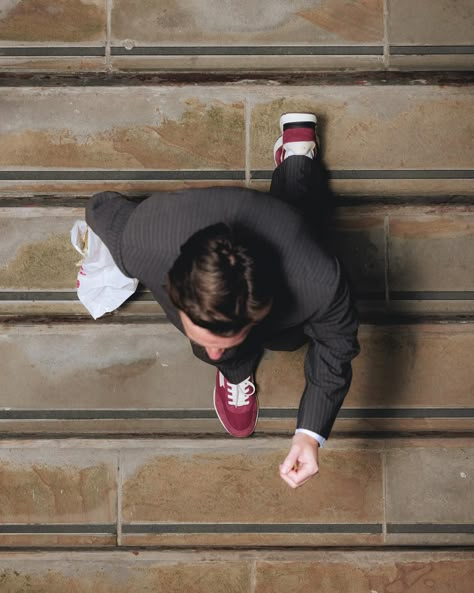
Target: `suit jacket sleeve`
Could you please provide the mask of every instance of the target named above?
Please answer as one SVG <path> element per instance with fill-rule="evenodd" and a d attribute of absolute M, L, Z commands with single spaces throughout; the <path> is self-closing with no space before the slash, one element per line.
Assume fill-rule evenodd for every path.
<path fill-rule="evenodd" d="M 351 301 L 348 287 L 340 272 L 339 263 L 335 260 L 335 279 L 329 293 L 330 297 L 326 306 L 311 317 L 305 324 L 304 330 L 310 339 L 310 344 L 305 361 L 305 372 L 306 384 L 299 408 L 297 427 L 310 430 L 328 438 L 336 417 L 350 386 L 352 377 L 351 361 L 359 352 L 357 337 L 358 321 Z"/>
<path fill-rule="evenodd" d="M 130 277 L 134 277 L 133 273 L 128 271 L 125 267 L 122 252 L 122 237 L 124 228 L 137 205 L 116 192 L 103 192 L 94 195 L 89 201 L 86 207 L 86 222 L 107 246 L 116 264 L 125 275 Z"/>

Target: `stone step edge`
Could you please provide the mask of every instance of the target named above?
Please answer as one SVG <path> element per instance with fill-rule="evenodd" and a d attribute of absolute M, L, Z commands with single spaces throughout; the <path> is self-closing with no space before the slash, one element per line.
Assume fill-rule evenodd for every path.
<path fill-rule="evenodd" d="M 421 207 L 430 207 L 435 206 L 441 210 L 464 211 L 470 212 L 470 207 L 474 206 L 474 196 L 457 194 L 437 196 L 415 194 L 370 196 L 366 194 L 340 194 L 334 193 L 331 199 L 334 208 L 364 209 L 364 211 L 373 214 L 379 209 L 386 211 L 387 207 L 392 207 L 415 210 Z M 92 194 L 88 193 L 84 195 L 61 193 L 50 193 L 34 194 L 0 191 L 0 208 L 80 208 L 85 208 Z M 126 193 L 127 197 L 132 201 L 139 202 L 149 196 L 151 192 L 135 192 L 131 191 Z"/>
<path fill-rule="evenodd" d="M 254 556 L 246 554 L 245 561 L 259 560 L 261 556 L 266 561 L 271 561 L 272 557 L 279 561 L 286 561 L 282 554 L 291 559 L 308 559 L 314 554 L 320 554 L 325 560 L 332 556 L 349 555 L 358 555 L 363 556 L 367 553 L 373 553 L 377 555 L 391 555 L 395 553 L 408 554 L 413 553 L 418 555 L 424 552 L 440 555 L 452 556 L 470 554 L 474 551 L 474 545 L 464 544 L 455 544 L 451 545 L 441 544 L 388 544 L 381 545 L 362 545 L 355 547 L 344 545 L 328 545 L 273 546 L 239 545 L 238 547 L 230 545 L 215 546 L 201 545 L 198 552 L 195 545 L 181 545 L 177 546 L 163 545 L 132 546 L 126 545 L 101 547 L 92 545 L 76 547 L 64 545 L 60 546 L 50 546 L 38 545 L 30 547 L 20 546 L 0 546 L 0 559 L 11 556 L 26 557 L 34 559 L 39 556 L 50 558 L 70 553 L 78 560 L 82 556 L 91 559 L 99 555 L 125 557 L 140 551 L 140 557 L 145 559 L 159 555 L 166 559 L 171 555 L 176 556 L 181 560 L 200 558 L 207 561 L 211 560 L 217 560 L 224 556 L 226 561 L 233 560 L 242 561 L 242 552 L 250 553 L 255 552 Z"/>
<path fill-rule="evenodd" d="M 11 314 L 0 314 L 0 325 L 7 326 L 37 326 L 42 327 L 46 325 L 103 325 L 161 324 L 166 325 L 171 324 L 164 314 L 132 314 L 120 315 L 113 313 L 95 320 L 89 315 L 81 313 L 68 315 L 62 314 L 29 314 L 25 315 Z M 431 325 L 435 324 L 444 325 L 474 325 L 474 313 L 444 313 L 436 314 L 385 312 L 359 314 L 361 325 Z M 17 294 L 21 297 L 17 301 L 30 301 L 45 300 L 45 302 L 78 301 L 76 293 L 72 291 L 65 293 L 44 293 L 48 298 L 42 299 L 43 293 L 31 292 L 24 291 Z M 154 302 L 150 294 L 144 292 L 137 295 L 134 299 Z M 13 293 L 4 293 L 0 292 L 0 302 L 7 301 L 12 302 Z M 469 300 L 474 298 L 472 294 Z"/>
<path fill-rule="evenodd" d="M 426 86 L 430 85 L 457 86 L 474 84 L 474 71 L 442 70 L 379 71 L 354 70 L 350 71 L 309 71 L 305 70 L 295 71 L 262 70 L 219 71 L 195 71 L 189 70 L 141 72 L 79 72 L 63 73 L 41 72 L 0 72 L 0 87 L 40 86 L 45 87 L 84 86 L 144 86 L 185 85 L 190 86 L 199 85 L 234 84 L 238 83 L 248 86 L 256 83 L 263 84 L 295 86 L 334 85 L 380 85 L 384 86 L 397 85 Z"/>

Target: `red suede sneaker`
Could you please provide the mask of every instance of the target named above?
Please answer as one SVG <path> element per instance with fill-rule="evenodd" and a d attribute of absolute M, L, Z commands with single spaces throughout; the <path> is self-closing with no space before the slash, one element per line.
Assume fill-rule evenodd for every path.
<path fill-rule="evenodd" d="M 228 381 L 220 371 L 217 371 L 214 393 L 214 406 L 218 417 L 223 426 L 228 433 L 235 437 L 248 437 L 254 432 L 258 416 L 258 401 L 254 391 L 256 391 L 253 376 L 249 377 L 239 384 L 233 384 Z"/>
<path fill-rule="evenodd" d="M 310 158 L 314 158 L 319 143 L 316 131 L 317 119 L 315 115 L 310 113 L 286 113 L 281 116 L 280 121 L 280 127 L 282 134 L 275 143 L 274 148 L 274 159 L 276 166 L 280 165 L 285 158 L 294 155 L 303 155 Z"/>

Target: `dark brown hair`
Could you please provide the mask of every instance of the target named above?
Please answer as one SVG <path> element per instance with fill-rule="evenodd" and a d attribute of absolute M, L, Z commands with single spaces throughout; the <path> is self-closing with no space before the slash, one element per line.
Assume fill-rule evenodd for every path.
<path fill-rule="evenodd" d="M 241 230 L 220 223 L 205 228 L 192 235 L 182 246 L 178 257 L 169 272 L 168 292 L 173 304 L 187 315 L 193 323 L 221 336 L 227 336 L 238 333 L 246 326 L 260 320 L 264 315 L 264 310 L 271 304 L 273 292 L 270 262 L 265 261 L 265 250 L 256 239 Z"/>

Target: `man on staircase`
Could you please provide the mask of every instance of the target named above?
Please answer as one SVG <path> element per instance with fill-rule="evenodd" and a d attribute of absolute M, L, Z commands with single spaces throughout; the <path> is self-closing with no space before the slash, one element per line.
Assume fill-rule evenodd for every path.
<path fill-rule="evenodd" d="M 99 193 L 91 199 L 86 210 L 86 221 L 108 247 L 118 267 L 128 276 L 137 278 L 150 289 L 171 322 L 190 339 L 193 352 L 199 359 L 216 367 L 214 406 L 224 428 L 234 437 L 247 437 L 253 433 L 259 416 L 254 375 L 264 349 L 291 351 L 309 343 L 304 368 L 306 383 L 299 407 L 296 430 L 289 453 L 280 466 L 280 476 L 293 488 L 300 486 L 318 472 L 318 449 L 327 439 L 351 382 L 351 360 L 359 351 L 356 335 L 358 324 L 338 261 L 321 247 L 312 220 L 319 198 L 320 167 L 315 115 L 306 113 L 286 113 L 280 119 L 281 135 L 274 147 L 275 168 L 269 194 L 248 189 L 220 187 L 156 193 L 137 204 L 114 192 Z"/>

